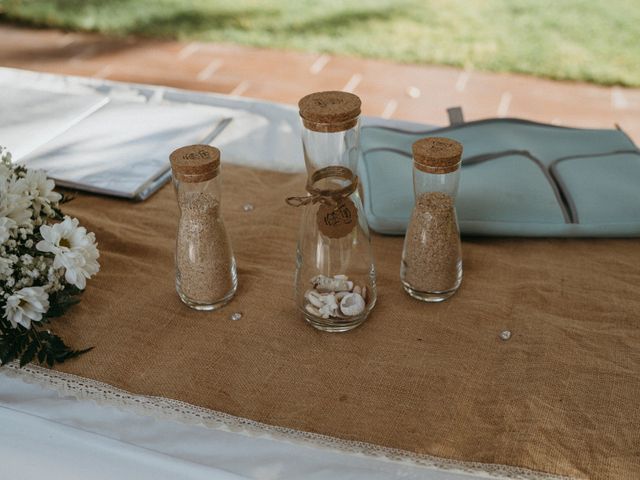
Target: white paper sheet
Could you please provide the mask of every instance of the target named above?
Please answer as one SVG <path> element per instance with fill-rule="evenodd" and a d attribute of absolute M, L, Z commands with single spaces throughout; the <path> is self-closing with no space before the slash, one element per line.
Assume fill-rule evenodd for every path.
<path fill-rule="evenodd" d="M 153 103 L 112 100 L 110 102 L 74 126 L 25 157 L 22 162 L 30 168 L 43 169 L 60 185 L 79 189 L 129 198 L 134 198 L 151 182 L 169 169 L 169 155 L 175 149 L 181 146 L 203 142 L 229 114 L 227 110 L 216 107 L 165 102 Z"/>
<path fill-rule="evenodd" d="M 19 160 L 34 150 L 67 130 L 92 113 L 106 104 L 109 100 L 107 96 L 97 93 L 53 93 L 47 90 L 19 87 L 4 84 L 0 86 L 0 144 L 8 148 L 12 153 L 14 160 Z"/>

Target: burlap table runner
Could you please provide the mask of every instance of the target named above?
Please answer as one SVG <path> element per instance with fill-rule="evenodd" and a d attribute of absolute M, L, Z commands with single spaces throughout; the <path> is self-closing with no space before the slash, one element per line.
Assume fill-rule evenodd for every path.
<path fill-rule="evenodd" d="M 103 271 L 89 284 L 84 300 L 54 327 L 75 347 L 96 346 L 93 351 L 58 368 L 63 371 L 101 381 L 132 392 L 167 397 L 270 424 L 459 460 L 505 464 L 578 477 L 640 479 L 640 240 L 580 240 L 466 239 L 463 245 L 465 275 L 461 291 L 444 304 L 426 305 L 407 297 L 398 282 L 402 238 L 373 236 L 379 283 L 379 303 L 365 325 L 347 334 L 323 334 L 306 325 L 296 312 L 293 297 L 294 256 L 300 210 L 285 206 L 284 197 L 303 191 L 303 176 L 223 166 L 223 211 L 238 261 L 240 286 L 235 299 L 219 313 L 195 313 L 180 302 L 174 290 L 174 243 L 178 208 L 170 186 L 141 204 L 81 194 L 64 209 L 97 234 Z M 500 331 L 511 330 L 511 340 L 499 340 Z M 232 312 L 243 312 L 241 321 L 228 320 Z M 245 202 L 256 205 L 253 211 L 243 212 Z"/>

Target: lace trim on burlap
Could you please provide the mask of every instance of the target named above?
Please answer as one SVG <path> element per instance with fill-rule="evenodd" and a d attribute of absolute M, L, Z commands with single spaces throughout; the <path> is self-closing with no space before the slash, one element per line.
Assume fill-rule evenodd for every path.
<path fill-rule="evenodd" d="M 29 364 L 21 369 L 16 362 L 5 365 L 1 371 L 28 383 L 40 385 L 55 390 L 61 396 L 71 396 L 81 400 L 91 400 L 100 405 L 123 407 L 136 413 L 162 419 L 171 419 L 193 424 L 200 424 L 220 430 L 242 434 L 253 437 L 268 437 L 276 440 L 329 449 L 344 453 L 370 456 L 385 460 L 412 464 L 457 473 L 490 475 L 493 479 L 526 480 L 571 480 L 569 477 L 530 470 L 525 468 L 505 465 L 459 461 L 406 451 L 358 441 L 343 440 L 325 435 L 274 426 L 162 397 L 139 395 L 133 394 L 101 382 Z"/>

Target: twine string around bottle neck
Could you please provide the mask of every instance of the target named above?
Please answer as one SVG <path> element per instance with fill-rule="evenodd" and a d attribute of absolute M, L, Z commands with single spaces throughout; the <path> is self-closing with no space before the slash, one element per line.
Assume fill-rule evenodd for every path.
<path fill-rule="evenodd" d="M 358 177 L 348 168 L 341 166 L 329 166 L 316 171 L 310 177 L 307 182 L 306 189 L 309 195 L 287 197 L 286 202 L 289 206 L 297 207 L 320 203 L 331 206 L 336 206 L 341 199 L 348 197 L 356 191 L 358 186 Z M 345 187 L 328 189 L 322 188 L 317 188 L 315 185 L 321 180 L 326 178 L 341 179 L 350 181 Z"/>

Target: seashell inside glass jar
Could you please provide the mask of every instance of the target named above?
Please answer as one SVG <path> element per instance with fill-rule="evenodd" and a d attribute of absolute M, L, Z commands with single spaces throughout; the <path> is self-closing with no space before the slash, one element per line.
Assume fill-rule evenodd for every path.
<path fill-rule="evenodd" d="M 322 275 L 318 275 L 311 280 L 313 288 L 305 292 L 305 299 L 307 302 L 304 309 L 310 314 L 324 319 L 335 318 L 346 320 L 360 316 L 365 312 L 367 301 L 367 290 L 366 286 L 357 286 L 344 275 L 337 275 L 333 277 L 329 277 Z"/>

